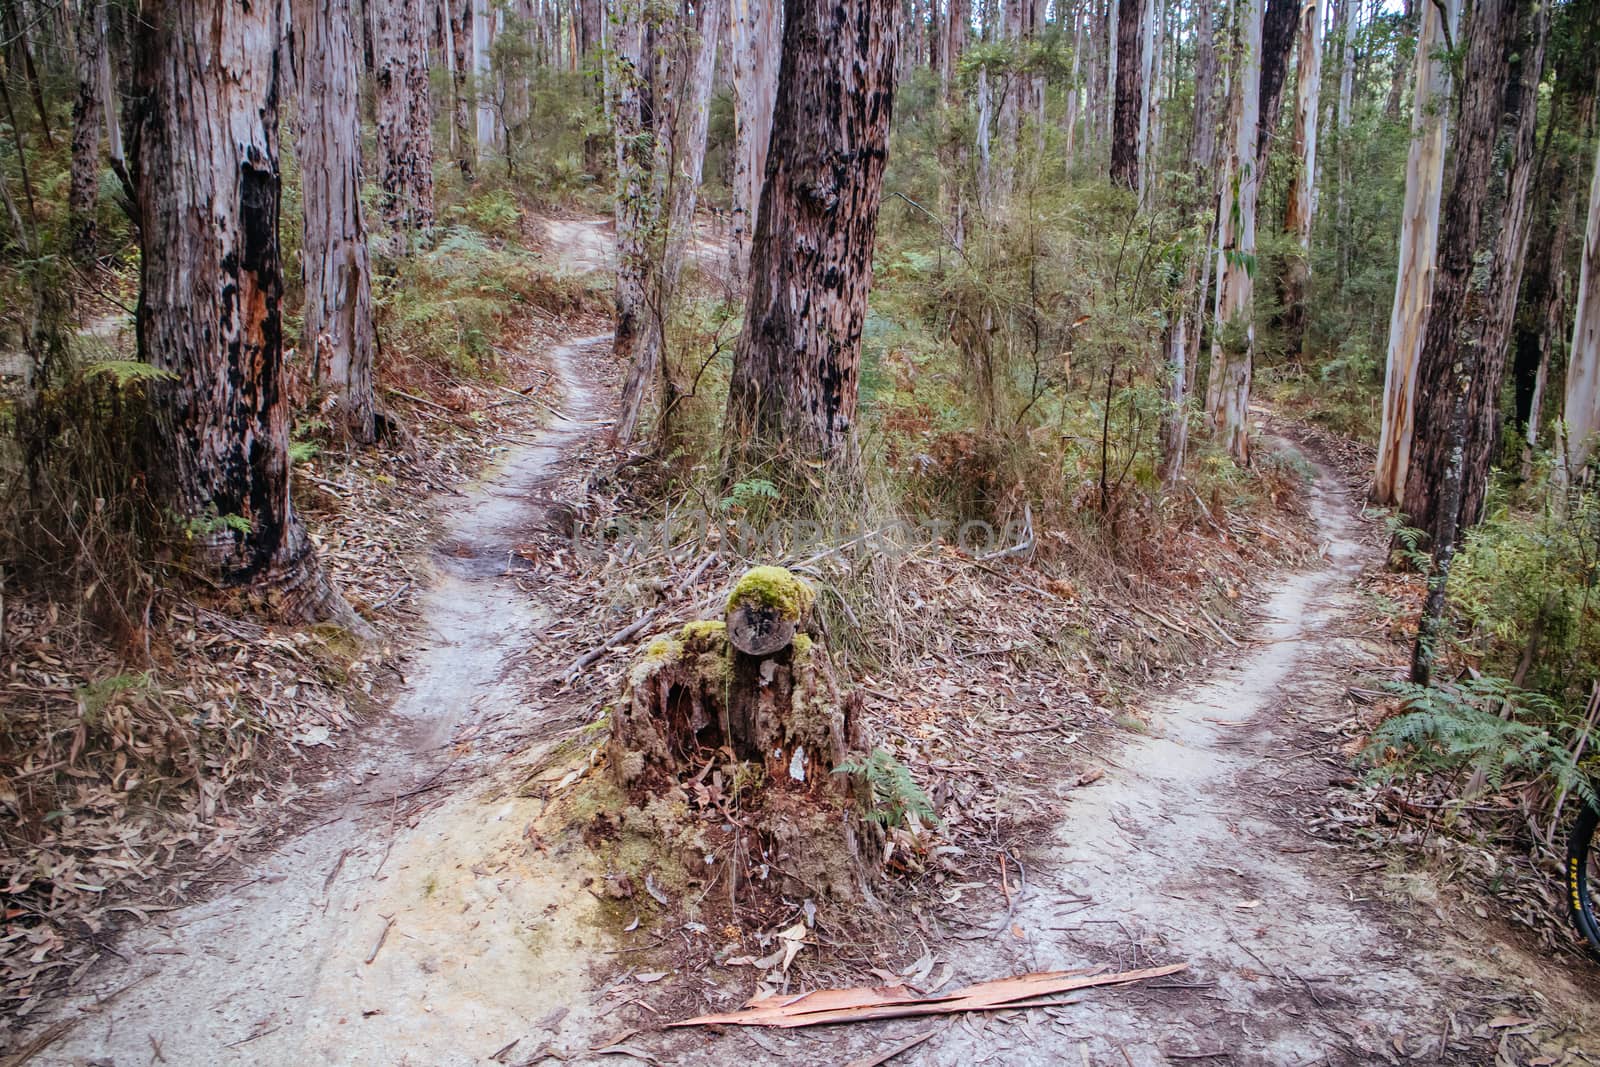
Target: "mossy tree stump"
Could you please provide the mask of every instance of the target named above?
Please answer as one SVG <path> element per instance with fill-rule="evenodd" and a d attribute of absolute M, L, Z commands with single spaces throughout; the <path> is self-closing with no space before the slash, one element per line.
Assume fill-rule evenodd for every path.
<path fill-rule="evenodd" d="M 755 831 L 760 850 L 735 859 L 734 879 L 747 879 L 746 871 L 778 871 L 785 892 L 856 901 L 866 893 L 866 874 L 879 850 L 877 830 L 864 817 L 864 786 L 855 776 L 834 770 L 864 749 L 859 698 L 842 695 L 824 647 L 809 627 L 815 594 L 803 580 L 778 567 L 754 567 L 739 580 L 727 599 L 724 620 L 688 623 L 676 635 L 656 637 L 632 665 L 612 717 L 608 750 L 610 773 L 637 803 L 650 796 L 706 798 L 705 782 L 713 779 L 732 789 L 738 814 Z"/>

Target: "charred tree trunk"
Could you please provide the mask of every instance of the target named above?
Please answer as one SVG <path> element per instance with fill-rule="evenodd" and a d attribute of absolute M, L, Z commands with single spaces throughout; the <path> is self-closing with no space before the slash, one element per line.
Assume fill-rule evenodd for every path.
<path fill-rule="evenodd" d="M 1481 0 L 1472 13 L 1462 71 L 1455 151 L 1441 217 L 1436 270 L 1428 319 L 1419 361 L 1413 443 L 1402 508 L 1409 524 L 1424 531 L 1437 552 L 1457 537 L 1463 516 L 1460 507 L 1466 495 L 1452 479 L 1471 476 L 1464 457 L 1456 451 L 1470 447 L 1471 427 L 1477 420 L 1472 409 L 1471 382 L 1463 398 L 1455 386 L 1464 366 L 1476 377 L 1485 363 L 1483 349 L 1494 298 L 1490 266 L 1500 238 L 1501 207 L 1492 190 L 1504 184 L 1504 170 L 1495 166 L 1512 55 L 1519 42 L 1519 28 L 1531 0 Z M 1457 441 L 1456 406 L 1464 405 L 1465 430 Z"/>
<path fill-rule="evenodd" d="M 782 0 L 729 0 L 729 23 L 735 109 L 735 140 L 733 164 L 730 248 L 731 290 L 740 296 L 745 292 L 750 262 L 750 244 L 761 201 L 776 98 L 784 16 Z"/>
<path fill-rule="evenodd" d="M 1117 62 L 1111 159 L 1111 181 L 1125 188 L 1136 191 L 1140 185 L 1140 164 L 1143 154 L 1141 138 L 1141 117 L 1144 112 L 1144 78 L 1145 9 L 1150 0 L 1121 0 L 1118 10 L 1116 41 Z"/>
<path fill-rule="evenodd" d="M 102 124 L 105 120 L 100 80 L 106 45 L 105 27 L 99 3 L 92 0 L 81 5 L 78 19 L 75 62 L 76 95 L 73 110 L 73 137 L 69 188 L 70 254 L 81 266 L 93 261 L 97 242 L 96 218 L 100 170 L 100 144 Z"/>
<path fill-rule="evenodd" d="M 282 89 L 283 7 L 273 4 L 216 6 L 203 0 L 168 0 L 146 11 L 138 30 L 134 154 L 142 231 L 141 283 L 137 327 L 140 355 L 173 379 L 152 386 L 167 455 L 150 476 L 173 501 L 174 510 L 194 521 L 195 542 L 205 561 L 228 583 L 245 587 L 276 615 L 289 620 L 330 619 L 363 628 L 331 584 L 290 502 L 289 409 L 284 389 L 279 240 L 278 103 Z"/>
<path fill-rule="evenodd" d="M 1286 199 L 1284 229 L 1295 237 L 1299 251 L 1287 261 L 1283 282 L 1284 327 L 1288 352 L 1297 353 L 1301 350 L 1306 326 L 1306 293 L 1310 279 L 1310 247 L 1316 203 L 1315 181 L 1321 70 L 1322 0 L 1308 0 L 1302 11 L 1300 23 L 1296 105 L 1293 129 L 1294 148 L 1298 165 Z"/>
<path fill-rule="evenodd" d="M 429 243 L 435 218 L 433 183 L 433 144 L 426 48 L 426 27 L 420 0 L 369 0 L 373 7 L 374 48 L 379 182 L 382 192 L 381 211 L 397 252 L 403 254 L 417 241 Z"/>
<path fill-rule="evenodd" d="M 1510 74 L 1505 89 L 1501 142 L 1505 147 L 1496 194 L 1500 202 L 1497 237 L 1490 266 L 1480 365 L 1469 399 L 1469 419 L 1460 523 L 1463 528 L 1482 520 L 1493 460 L 1501 444 L 1501 397 L 1529 235 L 1529 192 L 1536 166 L 1535 142 L 1539 89 L 1543 76 L 1551 5 L 1537 2 L 1522 9 L 1517 36 L 1506 57 Z"/>
<path fill-rule="evenodd" d="M 786 8 L 779 95 L 764 193 L 753 247 L 748 312 L 735 354 L 724 433 L 725 456 L 731 470 L 772 455 L 850 463 L 858 393 L 857 373 L 892 110 L 895 45 L 892 0 L 789 0 Z"/>
<path fill-rule="evenodd" d="M 302 254 L 304 280 L 303 345 L 313 353 L 314 380 L 338 391 L 338 419 L 356 442 L 371 443 L 377 439 L 373 373 L 376 347 L 366 229 L 360 203 L 361 173 L 359 115 L 354 43 L 348 0 L 293 0 L 300 126 L 295 148 L 301 162 L 304 227 Z"/>
<path fill-rule="evenodd" d="M 1460 0 L 1444 0 L 1443 9 L 1431 3 L 1424 8 L 1420 39 L 1416 52 L 1416 81 L 1396 289 L 1390 321 L 1379 441 L 1372 494 L 1374 504 L 1396 505 L 1403 499 L 1413 440 L 1418 367 L 1433 287 L 1448 125 L 1443 103 L 1449 96 L 1449 65 L 1437 55 L 1445 41 L 1456 39 Z"/>
<path fill-rule="evenodd" d="M 1301 17 L 1301 0 L 1265 0 L 1260 53 L 1258 129 L 1255 144 L 1257 174 L 1264 174 L 1272 143 L 1279 122 L 1284 87 Z"/>

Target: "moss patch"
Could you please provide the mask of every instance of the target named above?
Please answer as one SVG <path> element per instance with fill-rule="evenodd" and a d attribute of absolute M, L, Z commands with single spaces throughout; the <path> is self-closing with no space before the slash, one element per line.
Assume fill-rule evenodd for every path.
<path fill-rule="evenodd" d="M 774 566 L 758 566 L 747 571 L 735 585 L 727 601 L 726 610 L 731 612 L 742 606 L 772 609 L 785 619 L 797 621 L 809 612 L 814 603 L 815 595 L 809 584 L 786 569 Z"/>
<path fill-rule="evenodd" d="M 682 628 L 679 637 L 684 644 L 700 641 L 709 641 L 726 636 L 726 624 L 721 620 L 697 620 L 686 623 Z"/>

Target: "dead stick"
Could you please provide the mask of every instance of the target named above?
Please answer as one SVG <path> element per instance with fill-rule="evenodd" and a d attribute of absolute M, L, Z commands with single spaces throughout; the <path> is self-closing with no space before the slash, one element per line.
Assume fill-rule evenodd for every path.
<path fill-rule="evenodd" d="M 371 952 L 364 962 L 368 965 L 372 964 L 386 941 L 389 932 L 395 922 L 394 918 L 389 916 Z"/>

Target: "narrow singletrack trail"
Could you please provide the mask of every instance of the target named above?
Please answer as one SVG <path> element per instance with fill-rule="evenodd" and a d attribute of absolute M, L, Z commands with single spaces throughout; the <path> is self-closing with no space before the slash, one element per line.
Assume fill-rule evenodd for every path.
<path fill-rule="evenodd" d="M 1149 731 L 1117 751 L 1099 782 L 1065 793 L 1065 814 L 1049 839 L 1032 850 L 1038 864 L 1009 917 L 980 939 L 942 950 L 959 962 L 955 982 L 1026 971 L 1105 966 L 1120 970 L 1184 961 L 1191 969 L 1158 982 L 1092 992 L 1059 1013 L 1022 1013 L 1009 1024 L 975 1018 L 942 1031 L 899 1062 L 931 1064 L 1044 1063 L 1147 1065 L 1177 1063 L 1293 1064 L 1483 1063 L 1487 1044 L 1468 1035 L 1490 1018 L 1540 1016 L 1554 1050 L 1597 1049 L 1591 999 L 1563 973 L 1584 964 L 1531 957 L 1445 899 L 1430 875 L 1372 874 L 1384 861 L 1310 832 L 1325 815 L 1326 764 L 1315 763 L 1343 717 L 1345 642 L 1358 595 L 1352 581 L 1375 555 L 1335 474 L 1315 463 L 1307 501 L 1324 543 L 1321 564 L 1276 581 L 1262 609 L 1263 621 L 1234 662 L 1198 685 L 1152 704 Z"/>
<path fill-rule="evenodd" d="M 488 1053 L 473 1042 L 476 1022 L 492 1035 L 526 1025 L 524 1010 L 542 998 L 521 986 L 528 946 L 515 938 L 498 945 L 451 945 L 479 922 L 433 932 L 442 943 L 433 957 L 394 951 L 397 942 L 418 943 L 438 916 L 411 922 L 405 909 L 434 900 L 460 872 L 446 860 L 454 847 L 469 857 L 510 813 L 472 800 L 472 771 L 490 771 L 474 740 L 510 715 L 526 713 L 513 665 L 547 622 L 538 604 L 518 592 L 508 575 L 515 539 L 542 514 L 537 490 L 568 450 L 600 427 L 606 404 L 576 366 L 581 351 L 611 340 L 607 335 L 574 340 L 549 353 L 564 396 L 563 414 L 526 444 L 517 445 L 443 515 L 444 535 L 434 554 L 434 578 L 419 607 L 426 629 L 397 702 L 377 725 L 344 741 L 354 755 L 328 787 L 324 820 L 253 862 L 240 883 L 206 902 L 159 917 L 117 944 L 121 965 L 105 967 L 54 1014 L 80 1021 L 37 1062 L 151 1063 L 154 1049 L 170 1064 L 474 1063 Z M 454 796 L 410 825 L 395 815 L 440 782 Z M 583 967 L 573 966 L 570 983 L 548 983 L 545 1000 L 581 990 Z M 453 949 L 483 964 L 464 982 L 445 972 L 463 967 Z M 521 900 L 521 910 L 544 910 L 548 900 Z M 434 1034 L 423 1024 L 435 1014 L 441 1025 Z M 495 907 L 494 891 L 483 890 L 484 904 Z"/>

